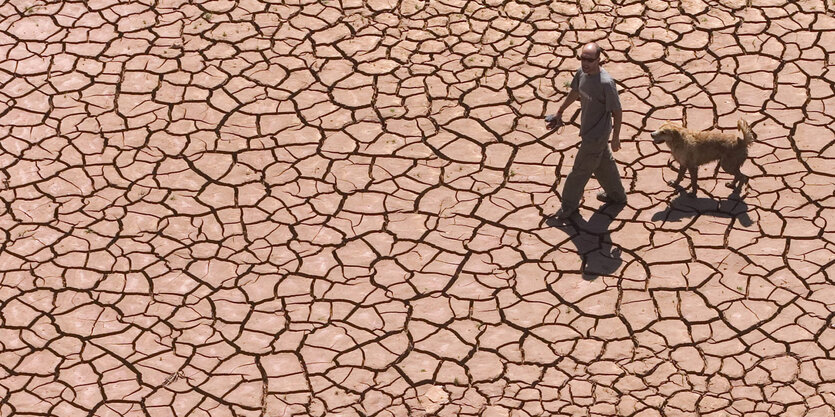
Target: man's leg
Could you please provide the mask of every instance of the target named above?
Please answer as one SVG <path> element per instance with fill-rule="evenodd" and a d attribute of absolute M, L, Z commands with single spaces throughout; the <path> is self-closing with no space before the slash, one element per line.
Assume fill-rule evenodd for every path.
<path fill-rule="evenodd" d="M 604 150 L 596 143 L 583 141 L 574 162 L 572 170 L 567 177 L 564 186 L 562 196 L 562 212 L 567 215 L 577 210 L 584 191 L 585 186 L 597 168 Z"/>
<path fill-rule="evenodd" d="M 596 178 L 604 190 L 607 200 L 613 202 L 625 202 L 627 197 L 622 182 L 611 148 L 607 145 L 599 159 L 599 163 L 594 173 Z"/>

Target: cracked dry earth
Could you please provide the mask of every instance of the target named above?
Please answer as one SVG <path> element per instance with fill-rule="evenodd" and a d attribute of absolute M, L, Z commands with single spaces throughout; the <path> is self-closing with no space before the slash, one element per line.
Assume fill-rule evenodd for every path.
<path fill-rule="evenodd" d="M 833 141 L 835 21 L 831 2 L 763 0 L 610 1 L 378 0 L 151 2 L 10 0 L 0 5 L 0 226 L 0 416 L 502 416 L 593 415 L 832 416 L 835 398 Z M 626 207 L 599 207 L 595 180 L 588 185 L 580 220 L 556 227 L 550 219 L 577 150 L 577 124 L 546 136 L 542 116 L 554 112 L 566 94 L 579 46 L 594 39 L 608 51 L 604 66 L 618 80 L 624 111 L 623 149 L 615 153 L 630 196 Z M 669 118 L 696 128 L 734 129 L 739 117 L 749 121 L 758 136 L 743 170 L 752 180 L 738 196 L 723 186 L 730 176 L 705 165 L 697 197 L 684 196 L 664 183 L 674 177 L 668 149 L 652 144 L 648 134 Z"/>

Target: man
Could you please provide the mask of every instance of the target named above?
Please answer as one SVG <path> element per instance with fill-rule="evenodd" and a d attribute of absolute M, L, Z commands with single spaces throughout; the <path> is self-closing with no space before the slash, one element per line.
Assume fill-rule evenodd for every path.
<path fill-rule="evenodd" d="M 576 214 L 586 185 L 593 173 L 604 190 L 597 195 L 598 199 L 606 203 L 625 204 L 626 196 L 612 152 L 620 149 L 620 132 L 622 116 L 621 107 L 614 79 L 600 65 L 601 48 L 595 43 L 588 43 L 581 49 L 581 68 L 577 70 L 571 84 L 571 91 L 555 115 L 546 117 L 547 129 L 554 129 L 561 125 L 562 115 L 566 108 L 579 98 L 581 103 L 581 113 L 580 128 L 581 144 L 572 169 L 566 180 L 563 191 L 561 208 L 555 216 L 559 220 L 564 220 Z M 611 133 L 611 149 L 608 140 Z"/>

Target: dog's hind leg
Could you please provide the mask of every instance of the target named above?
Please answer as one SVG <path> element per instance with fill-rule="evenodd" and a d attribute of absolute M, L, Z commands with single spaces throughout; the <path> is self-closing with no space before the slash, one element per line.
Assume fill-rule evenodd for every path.
<path fill-rule="evenodd" d="M 726 182 L 726 187 L 739 191 L 748 181 L 748 177 L 738 170 L 734 175 L 734 179 L 732 181 Z"/>
<path fill-rule="evenodd" d="M 731 161 L 724 159 L 720 161 L 720 163 L 723 169 L 734 176 L 733 180 L 725 183 L 726 187 L 736 190 L 739 190 L 747 181 L 747 176 L 742 173 L 740 169 L 742 164 L 735 161 Z"/>

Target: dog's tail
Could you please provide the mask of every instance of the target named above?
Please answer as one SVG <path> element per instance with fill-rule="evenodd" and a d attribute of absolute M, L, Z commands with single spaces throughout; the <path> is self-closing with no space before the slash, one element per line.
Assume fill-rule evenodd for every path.
<path fill-rule="evenodd" d="M 737 125 L 739 130 L 742 134 L 744 142 L 746 146 L 750 146 L 754 142 L 755 138 L 752 130 L 748 124 L 744 119 L 739 119 Z"/>

